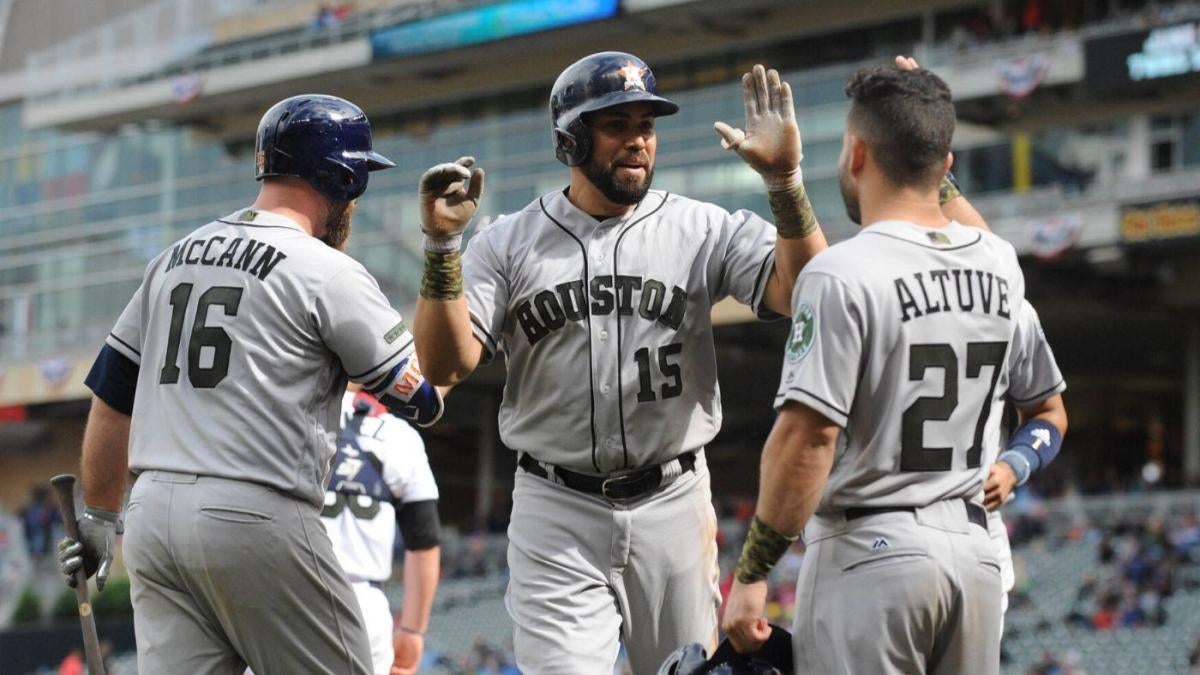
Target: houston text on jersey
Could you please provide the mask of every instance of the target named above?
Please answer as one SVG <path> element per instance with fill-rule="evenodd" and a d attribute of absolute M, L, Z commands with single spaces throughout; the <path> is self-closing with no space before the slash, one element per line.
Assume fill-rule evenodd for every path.
<path fill-rule="evenodd" d="M 576 280 L 559 284 L 552 290 L 546 289 L 516 305 L 516 316 L 530 344 L 533 345 L 553 331 L 563 327 L 567 321 L 580 321 L 590 314 L 599 316 L 608 315 L 616 308 L 618 315 L 631 315 L 635 312 L 648 321 L 656 321 L 672 329 L 679 329 L 685 314 L 687 293 L 678 286 L 672 287 L 668 301 L 666 285 L 658 280 L 624 275 L 605 275 L 592 278 L 588 289 L 591 300 L 590 306 L 584 294 L 583 281 Z"/>

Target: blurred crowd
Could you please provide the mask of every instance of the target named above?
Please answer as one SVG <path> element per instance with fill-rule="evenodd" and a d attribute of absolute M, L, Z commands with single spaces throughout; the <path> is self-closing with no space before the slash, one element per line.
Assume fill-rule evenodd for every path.
<path fill-rule="evenodd" d="M 1078 29 L 1088 24 L 1124 16 L 1130 17 L 1147 28 L 1193 17 L 1200 4 L 1195 2 L 1164 2 L 1140 1 L 1112 2 L 1108 0 L 1003 0 L 962 13 L 949 29 L 946 42 L 959 49 L 966 49 L 1023 35 L 1042 34 Z"/>

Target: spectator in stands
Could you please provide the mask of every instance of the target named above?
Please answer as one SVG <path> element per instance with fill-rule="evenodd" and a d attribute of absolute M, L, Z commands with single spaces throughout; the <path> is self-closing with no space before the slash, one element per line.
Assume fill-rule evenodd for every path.
<path fill-rule="evenodd" d="M 54 539 L 54 529 L 62 519 L 56 502 L 46 485 L 37 485 L 32 488 L 29 501 L 22 509 L 20 513 L 29 554 L 36 560 L 40 560 L 49 552 L 51 543 Z"/>
<path fill-rule="evenodd" d="M 312 27 L 318 29 L 330 27 L 336 25 L 349 16 L 351 9 L 349 3 L 343 2 L 339 3 L 321 2 L 312 23 Z"/>
<path fill-rule="evenodd" d="M 1116 611 L 1120 601 L 1120 595 L 1114 592 L 1109 592 L 1102 597 L 1097 607 L 1092 616 L 1092 628 L 1098 631 L 1103 631 L 1112 630 L 1117 624 L 1118 615 Z"/>
<path fill-rule="evenodd" d="M 80 650 L 77 648 L 72 648 L 60 663 L 57 670 L 57 675 L 84 675 L 84 664 Z"/>

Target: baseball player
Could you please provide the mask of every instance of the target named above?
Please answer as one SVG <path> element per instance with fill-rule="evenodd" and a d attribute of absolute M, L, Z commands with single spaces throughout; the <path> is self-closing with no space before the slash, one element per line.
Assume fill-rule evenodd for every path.
<path fill-rule="evenodd" d="M 125 517 L 124 555 L 131 580 L 139 669 L 152 673 L 236 673 L 249 665 L 257 673 L 371 674 L 371 652 L 357 600 L 319 518 L 347 379 L 364 384 L 386 407 L 420 424 L 432 424 L 443 410 L 439 393 L 419 375 L 410 333 L 366 269 L 343 253 L 355 200 L 364 192 L 370 172 L 395 166 L 371 148 L 370 122 L 357 106 L 332 96 L 306 95 L 283 100 L 266 112 L 257 130 L 256 175 L 262 186 L 255 204 L 197 229 L 148 263 L 143 281 L 106 340 L 86 381 L 94 395 L 82 447 L 83 514 L 79 521 L 80 539 L 60 543 L 59 566 L 69 576 L 82 565 L 102 588 L 112 560 L 127 472 L 136 474 Z"/>
<path fill-rule="evenodd" d="M 984 487 L 984 505 L 988 510 L 988 531 L 999 556 L 1002 588 L 1000 634 L 1002 638 L 1004 617 L 1008 607 L 1008 595 L 1015 583 L 1013 560 L 1008 534 L 999 509 L 1013 493 L 1016 487 L 1025 483 L 1033 473 L 1053 460 L 1059 446 L 1045 445 L 1034 431 L 1037 427 L 1026 429 L 1029 407 L 1042 404 L 1057 409 L 1063 406 L 1061 393 L 1067 387 L 1043 331 L 1037 312 L 1027 301 L 1021 307 L 1012 346 L 1008 400 L 1018 407 L 1018 430 L 1009 441 L 1009 446 L 991 466 Z M 1056 428 L 1065 434 L 1067 422 L 1064 412 Z"/>
<path fill-rule="evenodd" d="M 434 168 L 421 179 L 427 259 L 415 326 L 418 353 L 427 378 L 440 385 L 455 384 L 497 353 L 506 355 L 508 376 L 498 422 L 504 443 L 519 453 L 507 552 L 511 577 L 505 601 L 514 624 L 514 650 L 523 673 L 610 674 L 623 639 L 634 672 L 652 673 L 677 646 L 693 642 L 714 647 L 719 598 L 714 516 L 703 450 L 722 420 L 709 308 L 730 294 L 763 315 L 786 311 L 795 274 L 825 243 L 804 191 L 800 170 L 801 147 L 788 85 L 759 65 L 743 77 L 746 129 L 716 124 L 723 142 L 763 176 L 776 223 L 650 188 L 656 153 L 655 123 L 679 108 L 658 94 L 653 73 L 642 60 L 630 54 L 606 52 L 585 57 L 562 72 L 551 91 L 552 134 L 557 158 L 570 168 L 570 183 L 480 231 L 460 258 L 461 232 L 471 213 L 444 214 L 443 203 L 464 199 L 464 180 L 476 185 L 470 169 L 453 163 Z"/>
<path fill-rule="evenodd" d="M 988 511 L 988 529 L 1000 560 L 1002 585 L 1000 634 L 1003 635 L 1003 621 L 1008 605 L 1008 595 L 1015 583 L 1012 552 L 1007 531 L 999 509 L 1012 495 L 1016 487 L 1027 481 L 1030 475 L 1053 460 L 1054 454 L 1038 452 L 1017 438 L 1013 448 L 1005 451 L 991 467 L 984 485 L 983 504 Z M 1010 375 L 1010 381 L 1016 383 L 1024 382 L 1032 384 L 1032 389 L 1023 393 L 1009 392 L 1009 398 L 1027 406 L 1047 400 L 1065 390 L 1065 383 L 1043 331 L 1036 310 L 1027 302 L 1022 306 L 1012 349 L 1011 367 L 1025 370 Z M 942 182 L 939 194 L 943 214 L 959 223 L 990 230 L 985 221 L 962 194 L 952 174 L 948 172 L 948 178 Z M 901 70 L 918 70 L 919 64 L 912 57 L 896 56 L 895 63 Z M 1064 414 L 1059 423 L 1065 433 L 1066 419 Z M 1060 401 L 1050 401 L 1050 405 L 1061 406 Z M 1028 420 L 1018 419 L 1021 424 Z"/>
<path fill-rule="evenodd" d="M 1056 453 L 1067 422 L 1058 391 L 1037 392 L 1038 380 L 1022 360 L 1024 281 L 1013 247 L 990 233 L 946 218 L 939 203 L 939 187 L 948 170 L 955 112 L 947 85 L 929 71 L 866 67 L 854 75 L 846 87 L 852 102 L 838 170 L 844 200 L 851 219 L 866 226 L 857 236 L 834 247 L 808 265 L 798 279 L 793 297 L 793 318 L 776 405 L 780 413 L 762 454 L 760 496 L 722 622 L 736 648 L 752 652 L 765 638 L 766 575 L 802 530 L 808 549 L 798 580 L 794 640 L 797 672 L 834 673 L 997 673 L 999 667 L 1000 567 L 979 499 L 989 468 L 999 452 L 999 409 L 1004 396 L 1012 392 L 1025 422 L 1013 439 L 1039 439 L 1030 447 L 1035 455 Z"/>
<path fill-rule="evenodd" d="M 353 385 L 342 401 L 342 427 L 321 514 L 338 559 L 355 592 L 366 623 L 376 675 L 408 675 L 417 672 L 440 572 L 438 490 L 425 453 L 424 442 L 413 427 L 392 415 L 375 398 Z M 393 617 L 382 585 L 392 574 L 392 556 L 397 522 L 400 528 L 405 549 L 404 570 L 404 603 L 399 624 L 393 632 Z"/>

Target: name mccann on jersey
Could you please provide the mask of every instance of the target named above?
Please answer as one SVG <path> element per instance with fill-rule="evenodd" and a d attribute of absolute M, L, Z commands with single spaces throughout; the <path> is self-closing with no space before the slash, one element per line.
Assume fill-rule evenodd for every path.
<path fill-rule="evenodd" d="M 219 267 L 230 267 L 244 271 L 256 276 L 261 280 L 265 280 L 278 263 L 288 256 L 270 245 L 251 238 L 234 238 L 226 244 L 227 238 L 222 236 L 214 236 L 209 238 L 187 239 L 173 247 L 166 270 L 167 272 L 180 265 L 201 265 Z"/>
<path fill-rule="evenodd" d="M 906 322 L 912 319 L 954 309 L 967 312 L 993 313 L 1004 319 L 1011 319 L 1008 296 L 1009 280 L 990 272 L 966 269 L 936 269 L 893 279 L 900 305 L 902 321 Z M 919 289 L 919 300 L 912 288 Z"/>
<path fill-rule="evenodd" d="M 669 328 L 678 329 L 682 323 L 686 307 L 686 291 L 678 286 L 672 287 L 668 301 L 666 284 L 657 280 L 625 275 L 608 275 L 591 278 L 586 296 L 582 279 L 558 284 L 552 289 L 544 290 L 518 304 L 515 310 L 516 317 L 531 346 L 561 327 L 568 321 L 577 322 L 589 315 L 601 316 L 611 314 L 615 309 L 619 315 L 631 315 L 635 312 L 648 321 L 655 321 Z"/>

